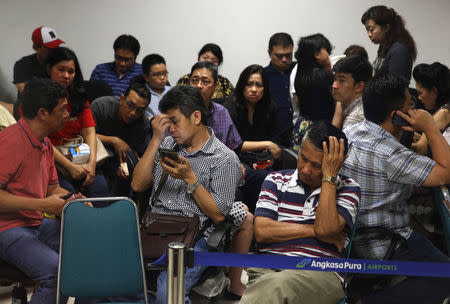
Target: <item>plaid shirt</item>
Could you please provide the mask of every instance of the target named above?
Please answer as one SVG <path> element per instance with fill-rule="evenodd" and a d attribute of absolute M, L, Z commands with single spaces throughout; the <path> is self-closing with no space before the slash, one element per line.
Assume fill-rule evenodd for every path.
<path fill-rule="evenodd" d="M 209 128 L 210 137 L 199 151 L 189 152 L 182 146 L 179 147 L 178 154 L 184 157 L 188 160 L 193 171 L 196 175 L 198 180 L 203 186 L 212 196 L 216 204 L 225 217 L 228 215 L 233 204 L 238 183 L 241 173 L 239 160 L 234 152 L 230 150 L 221 142 L 216 138 L 212 130 Z M 187 184 L 182 180 L 173 178 L 169 175 L 162 189 L 160 194 L 151 212 L 174 215 L 191 216 L 198 213 L 202 226 L 208 217 L 200 210 L 192 195 L 186 193 Z M 157 151 L 153 171 L 153 193 L 155 193 L 163 172 L 160 162 L 160 155 Z M 176 144 L 171 136 L 167 136 L 161 144 L 161 148 L 170 149 L 174 149 Z"/>
<path fill-rule="evenodd" d="M 342 130 L 343 129 L 344 129 L 348 126 L 358 123 L 364 120 L 365 119 L 362 102 L 362 97 L 359 97 L 359 98 L 352 102 L 343 112 L 343 117 L 344 117 Z"/>
<path fill-rule="evenodd" d="M 340 173 L 351 177 L 357 181 L 361 188 L 361 198 L 358 225 L 366 227 L 379 226 L 391 229 L 408 239 L 412 231 L 409 225 L 409 215 L 407 205 L 407 201 L 411 195 L 413 186 L 419 186 L 423 184 L 436 164 L 433 160 L 417 154 L 403 146 L 392 134 L 374 123 L 365 120 L 358 124 L 352 125 L 344 130 L 349 140 L 349 154 Z M 355 236 L 354 244 L 356 252 L 361 256 L 372 259 L 379 259 L 383 258 L 390 243 L 389 240 L 380 240 Z"/>
<path fill-rule="evenodd" d="M 223 106 L 217 103 L 211 101 L 210 105 L 209 112 L 207 116 L 207 125 L 213 129 L 216 137 L 230 149 L 233 150 L 237 148 L 242 142 L 242 140 L 231 118 L 227 109 Z"/>

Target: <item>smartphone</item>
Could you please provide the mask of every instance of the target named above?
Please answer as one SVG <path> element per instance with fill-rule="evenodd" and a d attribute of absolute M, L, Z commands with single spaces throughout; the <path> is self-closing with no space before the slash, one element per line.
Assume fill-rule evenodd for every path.
<path fill-rule="evenodd" d="M 167 157 L 177 162 L 179 161 L 178 153 L 174 151 L 167 149 L 159 148 L 160 157 L 162 160 L 166 157 Z"/>
<path fill-rule="evenodd" d="M 410 126 L 410 125 L 406 120 L 396 113 L 394 113 L 392 120 L 393 125 L 396 126 Z"/>
<path fill-rule="evenodd" d="M 71 192 L 69 192 L 65 195 L 62 197 L 61 198 L 65 200 L 66 200 L 71 197 L 74 193 L 70 191 Z"/>

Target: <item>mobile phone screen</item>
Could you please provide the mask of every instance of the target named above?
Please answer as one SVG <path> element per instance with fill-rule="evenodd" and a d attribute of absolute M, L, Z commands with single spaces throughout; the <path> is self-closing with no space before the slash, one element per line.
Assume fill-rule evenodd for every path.
<path fill-rule="evenodd" d="M 67 194 L 62 197 L 62 199 L 66 200 L 67 199 L 71 197 L 74 193 L 72 192 L 68 192 Z"/>
<path fill-rule="evenodd" d="M 178 154 L 177 152 L 170 150 L 166 149 L 162 149 L 160 148 L 159 150 L 161 158 L 161 159 L 165 159 L 163 158 L 168 157 L 175 161 L 179 162 Z"/>

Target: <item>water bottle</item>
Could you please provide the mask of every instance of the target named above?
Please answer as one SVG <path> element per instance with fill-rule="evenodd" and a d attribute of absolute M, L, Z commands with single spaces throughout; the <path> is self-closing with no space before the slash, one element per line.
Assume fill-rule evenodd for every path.
<path fill-rule="evenodd" d="M 27 304 L 27 293 L 25 288 L 21 283 L 17 283 L 14 287 L 12 291 L 12 304 Z"/>

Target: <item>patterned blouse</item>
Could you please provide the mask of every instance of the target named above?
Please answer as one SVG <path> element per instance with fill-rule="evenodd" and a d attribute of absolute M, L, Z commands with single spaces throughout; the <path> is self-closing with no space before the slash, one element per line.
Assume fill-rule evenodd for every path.
<path fill-rule="evenodd" d="M 212 99 L 227 98 L 232 92 L 234 88 L 231 82 L 225 77 L 221 75 L 218 75 L 218 84 L 215 91 L 213 96 Z M 176 84 L 177 85 L 190 85 L 190 74 L 186 74 L 180 78 Z"/>

